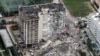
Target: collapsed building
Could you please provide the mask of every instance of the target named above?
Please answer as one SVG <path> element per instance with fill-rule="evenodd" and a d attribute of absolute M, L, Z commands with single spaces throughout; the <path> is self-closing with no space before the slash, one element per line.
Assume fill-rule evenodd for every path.
<path fill-rule="evenodd" d="M 65 24 L 66 14 L 65 9 L 61 3 L 57 4 L 55 3 L 51 3 L 49 4 L 42 4 L 38 5 L 24 6 L 20 6 L 19 9 L 19 16 L 21 23 L 21 30 L 23 34 L 23 38 L 27 49 L 27 47 L 34 47 L 38 46 L 38 43 L 42 40 L 46 40 L 50 39 L 53 40 L 55 39 L 60 35 L 58 34 L 64 31 L 63 28 L 64 30 L 65 26 L 66 22 Z"/>

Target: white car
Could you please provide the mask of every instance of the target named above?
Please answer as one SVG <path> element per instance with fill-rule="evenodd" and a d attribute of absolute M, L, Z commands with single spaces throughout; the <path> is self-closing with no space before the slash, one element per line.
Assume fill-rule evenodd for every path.
<path fill-rule="evenodd" d="M 33 50 L 31 49 L 28 51 L 33 52 Z"/>
<path fill-rule="evenodd" d="M 30 54 L 33 56 L 34 56 L 34 53 L 31 52 Z"/>

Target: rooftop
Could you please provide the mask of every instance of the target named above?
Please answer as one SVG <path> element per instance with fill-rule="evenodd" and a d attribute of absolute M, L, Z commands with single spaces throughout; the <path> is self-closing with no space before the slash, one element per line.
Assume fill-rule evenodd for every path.
<path fill-rule="evenodd" d="M 38 5 L 24 6 L 20 6 L 19 8 L 19 12 L 21 16 L 23 15 L 24 16 L 29 18 L 27 19 L 39 19 L 38 13 L 43 11 L 41 10 L 46 8 L 50 9 L 57 9 L 59 11 L 64 11 L 66 9 L 64 9 L 62 4 L 50 3 L 46 4 L 42 4 Z M 49 10 L 48 11 L 49 13 Z M 54 10 L 54 11 L 55 11 L 56 10 Z"/>
<path fill-rule="evenodd" d="M 12 42 L 8 33 L 6 29 L 2 29 L 1 31 L 0 29 L 0 34 L 4 43 L 5 47 L 7 48 L 13 46 Z"/>
<path fill-rule="evenodd" d="M 90 19 L 92 19 L 98 23 L 99 25 L 100 23 L 100 13 L 92 13 L 88 15 L 92 18 Z"/>

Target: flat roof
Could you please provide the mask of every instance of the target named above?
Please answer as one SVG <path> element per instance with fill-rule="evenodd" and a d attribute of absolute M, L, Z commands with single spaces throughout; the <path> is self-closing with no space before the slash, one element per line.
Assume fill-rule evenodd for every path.
<path fill-rule="evenodd" d="M 38 13 L 41 12 L 42 12 L 43 9 L 48 9 L 48 14 L 50 10 L 55 11 L 53 12 L 57 11 L 55 12 L 64 11 L 65 11 L 65 7 L 64 9 L 63 4 L 59 3 L 60 4 L 54 3 L 49 3 L 47 4 L 42 4 L 36 5 L 24 6 L 20 6 L 19 9 L 19 15 L 24 17 L 24 19 L 27 20 L 25 18 L 30 19 L 39 19 Z"/>
<path fill-rule="evenodd" d="M 93 20 L 96 26 L 96 28 L 97 26 L 99 30 L 100 26 L 100 13 L 91 13 L 89 16 L 89 18 Z"/>
<path fill-rule="evenodd" d="M 0 34 L 3 41 L 6 48 L 12 47 L 13 45 L 9 35 L 6 29 L 2 29 L 1 31 L 0 29 Z"/>

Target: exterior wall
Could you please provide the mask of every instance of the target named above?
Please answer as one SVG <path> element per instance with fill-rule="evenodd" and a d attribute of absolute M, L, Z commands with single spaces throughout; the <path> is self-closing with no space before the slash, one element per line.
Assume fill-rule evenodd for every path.
<path fill-rule="evenodd" d="M 38 20 L 31 20 L 27 21 L 24 21 L 24 27 L 22 27 L 23 29 L 23 33 L 25 44 L 28 45 L 28 44 L 31 45 L 38 42 Z"/>
<path fill-rule="evenodd" d="M 92 37 L 90 37 L 92 41 L 92 44 L 95 44 L 96 45 L 96 47 L 93 47 L 93 50 L 97 51 L 98 50 L 100 51 L 100 18 L 95 16 L 99 16 L 98 13 L 93 13 L 93 14 L 91 14 L 88 16 L 88 23 L 87 26 L 88 26 L 88 30 L 90 31 L 91 34 L 92 34 Z M 97 55 L 100 55 L 100 52 L 96 53 Z M 93 38 L 92 38 L 93 37 Z"/>
<path fill-rule="evenodd" d="M 92 34 L 95 36 L 96 27 L 95 22 L 91 19 L 89 19 L 89 26 L 88 24 L 90 31 L 91 29 Z"/>
<path fill-rule="evenodd" d="M 38 30 L 42 28 L 40 27 L 39 29 L 39 25 L 40 26 L 42 22 L 40 20 L 36 19 L 31 19 L 27 17 L 20 12 L 19 13 L 19 18 L 21 19 L 20 22 L 21 20 L 20 24 L 21 28 L 20 27 L 21 31 L 22 33 L 23 31 L 23 35 L 24 41 L 26 45 L 27 48 L 29 44 L 29 47 L 32 47 L 32 45 L 38 43 L 38 38 L 39 38 L 43 37 L 39 34 L 41 33 L 37 33 L 41 31 Z"/>
<path fill-rule="evenodd" d="M 99 27 L 100 25 L 98 21 L 100 20 L 98 19 L 97 19 L 94 17 L 95 18 L 91 17 L 90 18 L 88 22 L 88 25 L 91 32 L 99 43 L 100 45 L 100 31 Z"/>
<path fill-rule="evenodd" d="M 39 13 L 40 20 L 39 18 L 39 20 L 38 31 L 38 43 L 43 37 L 43 15 L 40 15 L 42 13 Z"/>

